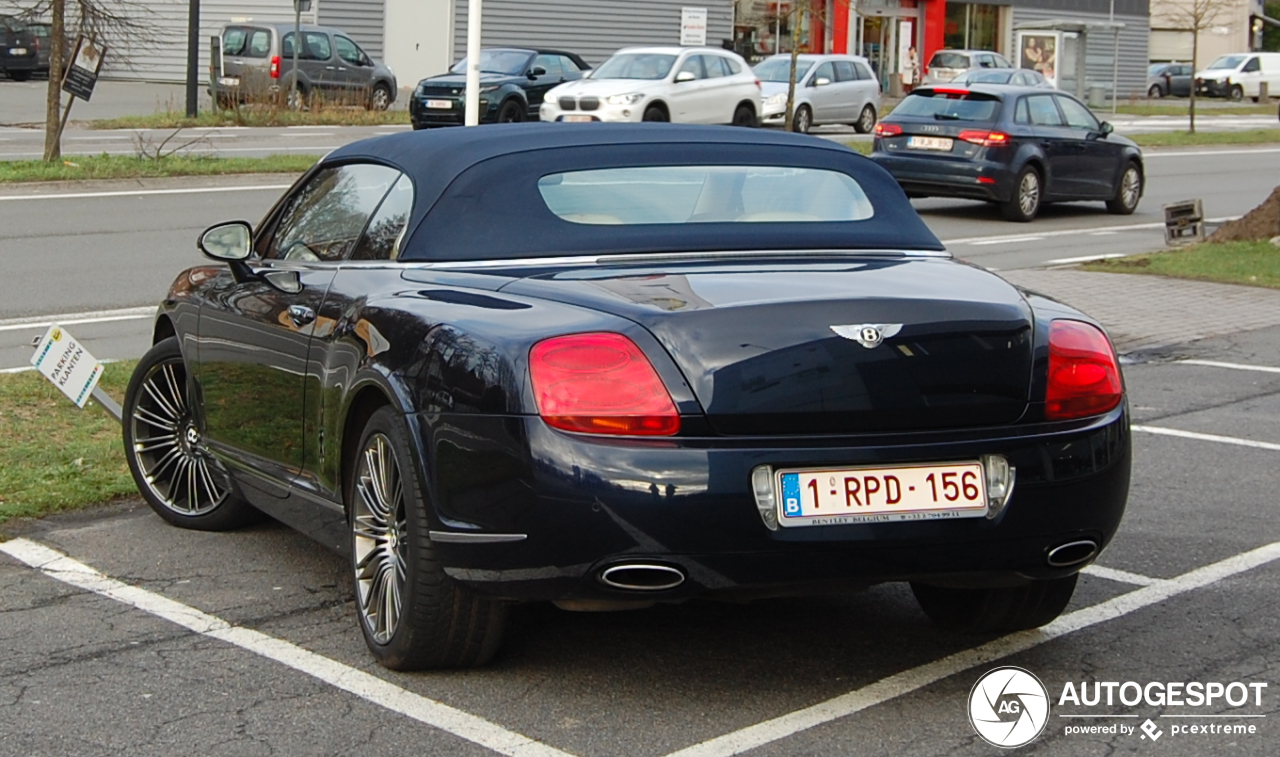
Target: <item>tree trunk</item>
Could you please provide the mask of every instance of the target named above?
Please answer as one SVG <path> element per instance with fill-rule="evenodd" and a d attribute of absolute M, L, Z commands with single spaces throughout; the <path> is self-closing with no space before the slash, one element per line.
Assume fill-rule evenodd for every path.
<path fill-rule="evenodd" d="M 57 161 L 61 158 L 59 130 L 61 125 L 61 85 L 63 70 L 65 27 L 65 0 L 51 0 L 50 64 L 46 100 L 46 113 L 44 159 L 47 163 Z"/>
<path fill-rule="evenodd" d="M 793 127 L 795 93 L 797 74 L 798 51 L 800 35 L 800 13 L 798 9 L 792 13 L 791 22 L 791 44 L 789 78 L 784 127 L 785 131 L 791 131 Z"/>

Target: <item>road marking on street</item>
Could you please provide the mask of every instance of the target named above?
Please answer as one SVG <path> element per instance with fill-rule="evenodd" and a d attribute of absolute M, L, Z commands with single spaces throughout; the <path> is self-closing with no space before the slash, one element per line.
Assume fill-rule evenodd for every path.
<path fill-rule="evenodd" d="M 1204 441 L 1275 451 L 1280 451 L 1280 444 L 1257 441 L 1247 439 L 1158 427 L 1141 425 L 1133 425 L 1131 430 L 1141 432 Z"/>
<path fill-rule="evenodd" d="M 1044 236 L 1018 236 L 1016 237 L 1002 237 L 994 238 L 984 241 L 976 241 L 969 243 L 974 246 L 980 246 L 1026 242 L 1043 240 Z"/>
<path fill-rule="evenodd" d="M 186 628 L 198 634 L 222 641 L 304 673 L 334 687 L 351 693 L 367 701 L 510 757 L 573 757 L 571 755 L 477 716 L 406 690 L 375 676 L 264 633 L 230 624 L 224 620 L 158 594 L 121 582 L 42 544 L 20 538 L 0 544 L 0 550 L 51 578 L 119 602 Z"/>
<path fill-rule="evenodd" d="M 34 370 L 34 366 L 23 366 L 21 367 L 0 369 L 0 374 L 13 374 L 31 371 Z"/>
<path fill-rule="evenodd" d="M 1036 233 L 1036 238 L 1044 238 L 1086 234 L 1107 231 L 1119 232 L 1136 231 L 1152 229 L 1165 229 L 1165 223 L 1161 222 L 1146 223 L 1087 228 L 1066 229 Z M 941 240 L 945 246 L 964 244 L 972 244 L 991 240 L 1004 239 L 1016 241 L 1026 239 L 1028 235 L 1022 234 L 1013 235 L 985 236 Z M 1206 223 L 1222 223 L 1239 218 L 1241 216 L 1230 216 L 1207 219 Z"/>
<path fill-rule="evenodd" d="M 1054 265 L 1061 265 L 1087 262 L 1097 260 L 1114 258 L 1126 256 L 1129 253 L 1108 253 L 1106 254 L 1101 254 L 1057 259 L 1046 261 L 1042 264 L 1047 266 Z"/>
<path fill-rule="evenodd" d="M 1149 160 L 1153 158 L 1214 156 L 1231 155 L 1251 155 L 1265 153 L 1275 153 L 1280 152 L 1280 148 L 1264 148 L 1262 149 L 1205 150 L 1191 151 L 1150 151 L 1144 152 L 1144 159 Z"/>
<path fill-rule="evenodd" d="M 1090 232 L 1089 236 L 1104 236 L 1115 235 L 1120 232 L 1114 231 L 1096 231 L 1094 232 Z"/>
<path fill-rule="evenodd" d="M 140 307 L 103 311 L 96 311 L 4 319 L 0 319 L 0 332 L 19 330 L 43 330 L 54 324 L 65 326 L 81 324 L 97 323 L 147 318 L 154 316 L 157 311 L 155 306 Z"/>
<path fill-rule="evenodd" d="M 1184 359 L 1176 362 L 1180 365 L 1190 365 L 1212 367 L 1235 370 L 1260 372 L 1271 373 L 1280 373 L 1280 368 L 1276 367 L 1262 366 L 1255 366 L 1243 364 L 1193 359 Z"/>
<path fill-rule="evenodd" d="M 0 196 L 0 202 L 7 201 L 62 199 L 78 199 L 112 197 L 210 193 L 227 192 L 260 191 L 270 190 L 277 191 L 288 188 L 290 184 L 264 185 L 221 187 L 180 188 L 157 190 L 131 190 L 71 193 L 55 193 L 28 195 Z"/>
<path fill-rule="evenodd" d="M 893 675 L 859 689 L 812 706 L 717 737 L 669 754 L 665 757 L 730 757 L 903 696 L 956 674 L 1033 648 L 1058 638 L 1160 603 L 1182 594 L 1208 586 L 1280 559 L 1280 541 L 1266 545 L 1169 579 L 1156 582 L 1106 601 L 1064 615 L 1040 629 L 1014 633 L 987 643 Z"/>
<path fill-rule="evenodd" d="M 1110 568 L 1094 564 L 1084 568 L 1081 572 L 1093 576 L 1117 582 L 1131 584 L 1139 586 L 1151 586 L 1162 580 L 1118 569 Z"/>

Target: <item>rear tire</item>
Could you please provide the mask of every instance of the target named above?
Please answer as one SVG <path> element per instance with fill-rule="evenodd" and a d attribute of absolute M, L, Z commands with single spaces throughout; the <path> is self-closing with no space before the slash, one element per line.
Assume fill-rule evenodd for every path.
<path fill-rule="evenodd" d="M 1135 211 L 1139 203 L 1143 186 L 1143 176 L 1136 163 L 1130 162 L 1126 166 L 1118 184 L 1115 196 L 1106 203 L 1107 209 L 1111 214 L 1130 215 Z"/>
<path fill-rule="evenodd" d="M 10 78 L 14 81 L 19 82 L 24 82 L 29 80 L 33 73 L 29 71 L 9 71 L 8 73 Z"/>
<path fill-rule="evenodd" d="M 1000 204 L 1002 216 L 1007 220 L 1017 222 L 1029 222 L 1034 219 L 1040 209 L 1043 192 L 1040 174 L 1033 166 L 1027 165 L 1020 171 L 1014 185 L 1014 190 L 1009 200 Z"/>
<path fill-rule="evenodd" d="M 741 104 L 735 110 L 732 121 L 732 126 L 749 127 L 753 127 L 757 126 L 757 119 L 754 111 L 749 105 Z"/>
<path fill-rule="evenodd" d="M 877 121 L 877 117 L 875 109 L 871 104 L 867 104 L 861 112 L 858 120 L 853 125 L 856 132 L 863 134 L 870 133 L 873 131 Z"/>
<path fill-rule="evenodd" d="M 1070 602 L 1078 579 L 1078 573 L 1062 578 L 1034 581 L 1024 586 L 977 589 L 948 588 L 912 582 L 911 588 L 921 608 L 934 623 L 948 631 L 978 634 L 1011 632 L 1041 627 L 1055 620 Z"/>
<path fill-rule="evenodd" d="M 812 112 L 808 105 L 800 105 L 793 114 L 792 129 L 796 133 L 808 134 L 812 125 Z"/>
<path fill-rule="evenodd" d="M 507 613 L 506 604 L 476 593 L 446 575 L 436 555 L 429 535 L 428 502 L 414 462 L 404 421 L 391 406 L 377 409 L 365 426 L 348 478 L 347 501 L 352 537 L 351 561 L 359 622 L 369 650 L 380 664 L 394 670 L 479 666 L 489 661 L 499 649 Z"/>

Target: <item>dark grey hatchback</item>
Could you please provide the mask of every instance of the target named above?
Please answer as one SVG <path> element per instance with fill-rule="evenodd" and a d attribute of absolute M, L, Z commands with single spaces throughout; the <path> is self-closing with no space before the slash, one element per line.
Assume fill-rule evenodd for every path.
<path fill-rule="evenodd" d="M 1046 202 L 1104 200 L 1109 213 L 1133 214 L 1145 187 L 1142 153 L 1134 142 L 1115 134 L 1108 123 L 1099 121 L 1082 102 L 1067 94 L 1026 87 L 979 85 L 963 88 L 946 85 L 914 89 L 876 128 L 872 159 L 890 172 L 911 198 L 937 196 L 979 199 L 998 204 L 1006 220 L 1026 222 L 1033 219 Z"/>

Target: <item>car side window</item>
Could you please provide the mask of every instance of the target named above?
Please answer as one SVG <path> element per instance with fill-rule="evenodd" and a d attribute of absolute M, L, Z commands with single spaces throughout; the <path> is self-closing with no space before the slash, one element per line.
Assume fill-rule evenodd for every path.
<path fill-rule="evenodd" d="M 567 76 L 584 70 L 574 61 L 572 59 L 565 56 L 557 56 L 559 60 L 562 70 Z"/>
<path fill-rule="evenodd" d="M 402 174 L 384 198 L 369 222 L 351 256 L 352 260 L 376 261 L 381 260 L 395 260 L 399 255 L 399 243 L 405 229 L 413 205 L 414 195 L 413 185 L 408 176 Z"/>
<path fill-rule="evenodd" d="M 294 34 L 290 32 L 282 36 L 281 47 L 281 58 L 291 59 L 294 51 Z M 305 57 L 305 53 L 299 52 L 300 57 Z"/>
<path fill-rule="evenodd" d="M 336 48 L 338 56 L 345 62 L 353 66 L 360 66 L 362 58 L 359 47 L 351 40 L 345 37 L 338 35 L 334 35 L 334 47 Z"/>
<path fill-rule="evenodd" d="M 977 65 L 982 68 L 991 68 L 995 67 L 994 59 L 989 55 L 976 55 Z"/>
<path fill-rule="evenodd" d="M 321 170 L 287 200 L 274 231 L 261 254 L 264 259 L 312 262 L 343 260 L 350 253 L 369 218 L 401 174 L 396 169 L 374 164 L 350 164 Z"/>
<path fill-rule="evenodd" d="M 871 80 L 876 78 L 868 66 L 863 63 L 855 61 L 854 64 L 855 68 L 858 73 L 860 79 L 867 80 Z"/>
<path fill-rule="evenodd" d="M 1253 57 L 1246 63 L 1242 69 L 1242 72 L 1248 73 L 1260 71 L 1260 62 L 1257 57 Z"/>
<path fill-rule="evenodd" d="M 993 56 L 995 58 L 997 67 L 1004 68 L 1013 68 L 1013 66 L 1007 59 L 1000 55 L 997 54 Z"/>
<path fill-rule="evenodd" d="M 1084 129 L 1092 131 L 1099 131 L 1099 123 L 1092 113 L 1082 104 L 1068 97 L 1062 96 L 1056 96 L 1056 100 L 1064 115 L 1067 123 L 1071 128 Z"/>
<path fill-rule="evenodd" d="M 242 55 L 246 48 L 246 43 L 249 36 L 246 29 L 240 28 L 229 28 L 224 31 L 222 39 L 222 48 L 225 55 L 237 56 Z"/>
<path fill-rule="evenodd" d="M 248 46 L 244 53 L 245 57 L 262 58 L 267 57 L 270 47 L 270 43 L 271 35 L 269 31 L 264 29 L 255 29 L 250 36 Z"/>
<path fill-rule="evenodd" d="M 1064 122 L 1058 109 L 1051 95 L 1039 95 L 1026 97 L 1031 123 L 1038 126 L 1063 126 Z"/>
<path fill-rule="evenodd" d="M 555 55 L 544 54 L 534 57 L 530 65 L 530 72 L 533 68 L 540 67 L 546 70 L 546 75 L 555 78 L 560 78 L 563 74 L 560 63 L 560 57 Z"/>
<path fill-rule="evenodd" d="M 1026 98 L 1022 98 L 1017 101 L 1015 112 L 1015 123 L 1028 125 L 1031 123 L 1028 105 Z"/>
<path fill-rule="evenodd" d="M 681 66 L 676 75 L 684 73 L 692 73 L 695 79 L 702 79 L 706 78 L 702 61 L 702 56 L 696 55 L 688 57 Z"/>
<path fill-rule="evenodd" d="M 817 79 L 821 78 L 825 78 L 829 81 L 835 82 L 834 65 L 829 61 L 819 65 L 815 70 L 810 80 L 811 84 L 816 83 Z"/>
<path fill-rule="evenodd" d="M 330 60 L 332 53 L 332 47 L 327 34 L 316 32 L 305 32 L 303 36 L 304 42 L 304 49 L 309 59 L 320 60 Z"/>
<path fill-rule="evenodd" d="M 724 64 L 724 60 L 721 56 L 711 55 L 703 55 L 703 61 L 704 69 L 708 78 L 721 78 L 728 75 L 728 69 Z"/>
<path fill-rule="evenodd" d="M 741 63 L 739 61 L 732 58 L 722 57 L 721 61 L 730 74 L 727 75 L 734 75 L 742 73 L 743 68 Z"/>
<path fill-rule="evenodd" d="M 851 61 L 834 61 L 834 67 L 838 81 L 842 82 L 858 80 L 858 77 Z"/>

